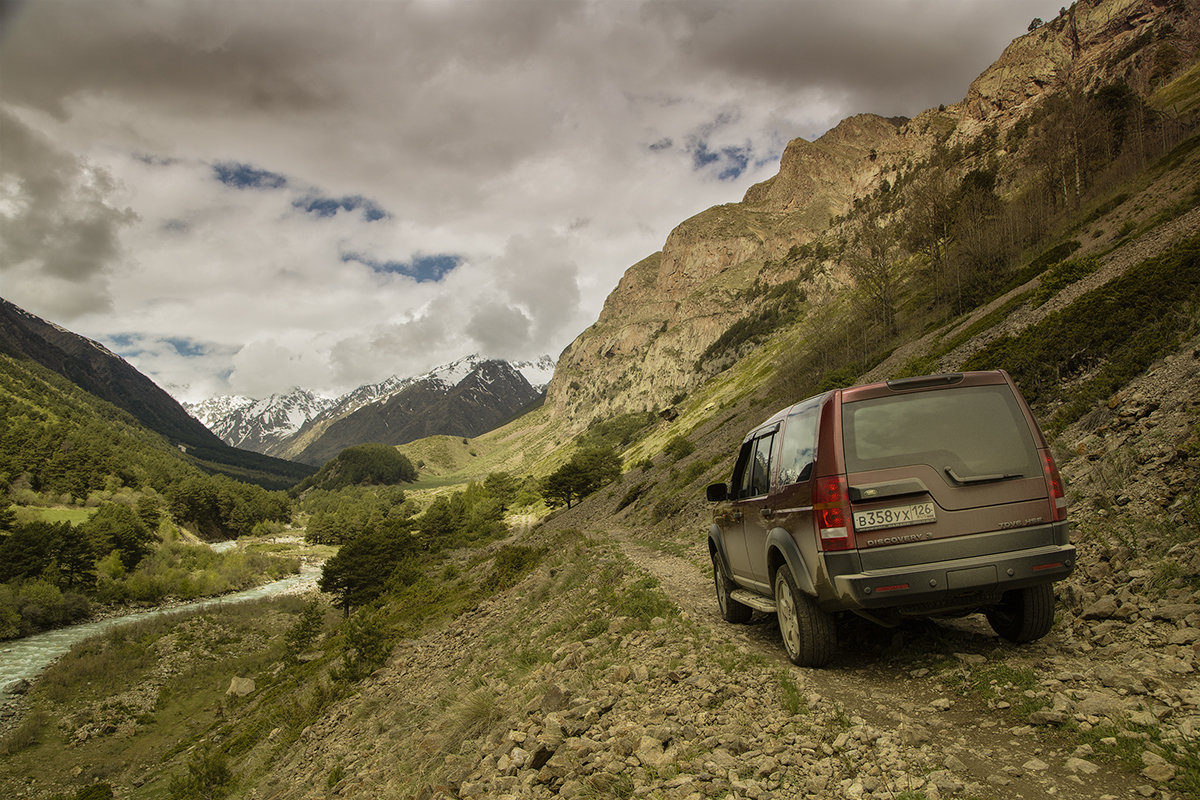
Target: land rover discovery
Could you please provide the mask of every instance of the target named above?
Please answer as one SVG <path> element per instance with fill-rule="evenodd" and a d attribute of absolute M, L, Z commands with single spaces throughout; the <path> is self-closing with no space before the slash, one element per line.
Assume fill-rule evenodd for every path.
<path fill-rule="evenodd" d="M 753 610 L 776 613 L 788 657 L 799 666 L 820 666 L 830 661 L 836 645 L 835 615 L 849 611 L 889 627 L 910 616 L 962 615 L 982 611 L 997 635 L 1013 642 L 1029 642 L 1047 634 L 1055 617 L 1052 583 L 1072 573 L 1076 549 L 1069 544 L 1065 497 L 1059 473 L 1042 432 L 1007 372 L 991 371 L 922 376 L 834 390 L 788 406 L 748 433 L 737 456 L 731 482 L 709 485 L 706 498 L 715 505 L 708 540 L 721 617 L 730 622 L 748 622 Z"/>

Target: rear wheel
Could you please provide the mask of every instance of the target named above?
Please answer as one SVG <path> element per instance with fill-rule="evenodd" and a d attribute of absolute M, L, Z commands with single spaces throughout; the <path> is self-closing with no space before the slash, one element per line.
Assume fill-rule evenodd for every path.
<path fill-rule="evenodd" d="M 730 594 L 733 589 L 733 584 L 723 565 L 723 561 L 718 552 L 712 553 L 713 575 L 719 610 L 723 619 L 732 623 L 745 623 L 750 619 L 752 612 L 751 608 L 733 599 Z"/>
<path fill-rule="evenodd" d="M 791 661 L 797 665 L 813 667 L 822 666 L 829 662 L 836 647 L 836 630 L 833 617 L 819 608 L 813 598 L 799 590 L 787 565 L 781 565 L 776 573 L 774 587 L 778 621 L 785 648 Z"/>
<path fill-rule="evenodd" d="M 999 636 L 1014 643 L 1024 643 L 1039 639 L 1048 633 L 1053 624 L 1055 600 L 1051 583 L 1005 592 L 1000 603 L 984 612 L 990 625 Z"/>

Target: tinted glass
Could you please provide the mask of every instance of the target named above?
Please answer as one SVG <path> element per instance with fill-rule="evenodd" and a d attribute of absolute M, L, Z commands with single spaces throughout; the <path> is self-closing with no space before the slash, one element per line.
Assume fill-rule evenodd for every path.
<path fill-rule="evenodd" d="M 815 444 L 817 420 L 822 396 L 797 405 L 788 416 L 780 448 L 780 483 L 784 485 L 807 479 L 811 470 L 807 469 L 815 459 Z"/>
<path fill-rule="evenodd" d="M 754 456 L 752 464 L 752 476 L 749 496 L 759 496 L 769 493 L 769 473 L 771 454 L 771 448 L 775 438 L 774 433 L 756 440 Z"/>
<path fill-rule="evenodd" d="M 843 427 L 847 470 L 854 472 L 923 463 L 942 473 L 949 467 L 957 475 L 969 478 L 987 475 L 1030 476 L 1041 473 L 1034 440 L 1016 400 L 1006 384 L 917 393 L 848 403 L 843 406 Z"/>
<path fill-rule="evenodd" d="M 753 470 L 748 468 L 752 454 L 753 442 L 745 442 L 741 447 L 735 468 L 732 482 L 733 496 L 737 498 L 749 496 Z"/>

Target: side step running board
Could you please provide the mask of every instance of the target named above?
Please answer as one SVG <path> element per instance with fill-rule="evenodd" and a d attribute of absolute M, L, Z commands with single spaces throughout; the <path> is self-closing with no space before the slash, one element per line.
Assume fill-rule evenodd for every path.
<path fill-rule="evenodd" d="M 762 612 L 769 613 L 776 613 L 777 609 L 775 602 L 771 599 L 751 592 L 743 589 L 736 589 L 730 592 L 730 598 L 740 603 Z"/>

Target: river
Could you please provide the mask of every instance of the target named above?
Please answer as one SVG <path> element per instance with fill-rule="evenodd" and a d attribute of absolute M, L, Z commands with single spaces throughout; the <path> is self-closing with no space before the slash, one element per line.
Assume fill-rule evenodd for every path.
<path fill-rule="evenodd" d="M 0 643 L 0 700 L 8 696 L 7 687 L 22 679 L 32 681 L 55 660 L 78 642 L 116 627 L 170 613 L 186 613 L 224 604 L 237 603 L 289 592 L 303 591 L 314 586 L 321 573 L 321 565 L 304 565 L 300 573 L 248 590 L 204 599 L 181 605 L 142 611 L 53 630 L 5 643 Z"/>

